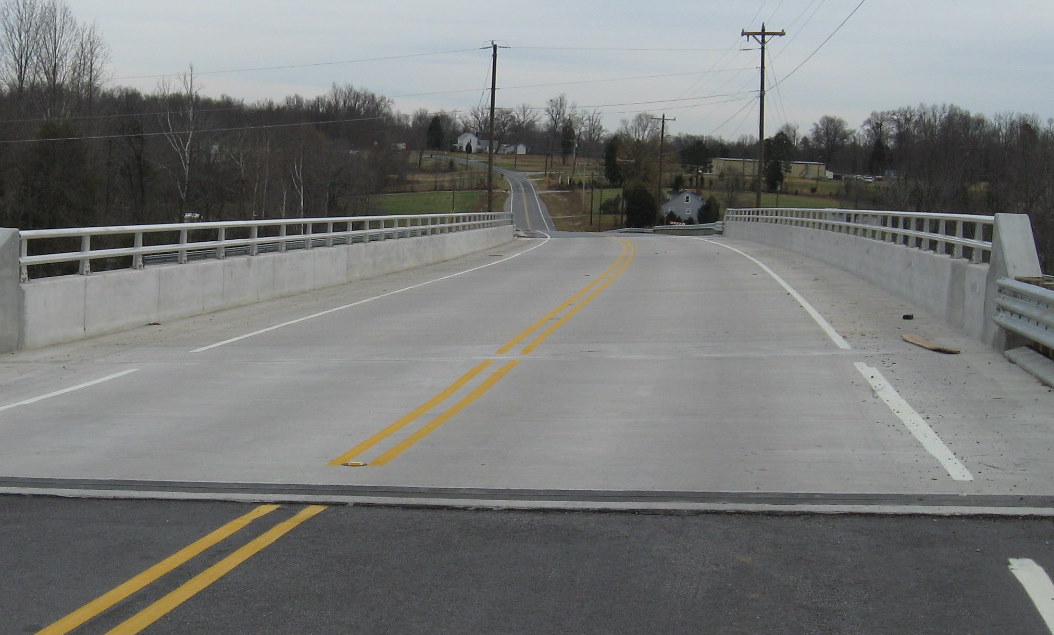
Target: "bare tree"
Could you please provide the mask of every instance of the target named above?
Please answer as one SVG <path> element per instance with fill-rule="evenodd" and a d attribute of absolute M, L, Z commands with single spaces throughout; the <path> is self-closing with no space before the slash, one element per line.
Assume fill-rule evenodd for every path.
<path fill-rule="evenodd" d="M 811 134 L 813 142 L 822 149 L 823 160 L 830 166 L 834 160 L 836 154 L 849 143 L 853 136 L 853 132 L 844 119 L 835 116 L 825 115 L 817 122 L 812 125 Z"/>
<path fill-rule="evenodd" d="M 199 87 L 195 82 L 194 69 L 192 63 L 188 71 L 177 76 L 178 85 L 174 85 L 166 78 L 160 82 L 158 92 L 165 109 L 159 116 L 164 137 L 178 160 L 176 168 L 170 170 L 175 179 L 178 197 L 178 216 L 181 223 L 185 217 L 192 180 L 194 163 L 197 157 L 197 139 Z"/>
<path fill-rule="evenodd" d="M 77 95 L 86 105 L 89 112 L 93 109 L 96 95 L 104 82 L 106 65 L 109 60 L 110 49 L 95 26 L 95 23 L 81 28 L 73 61 L 73 87 Z"/>
<path fill-rule="evenodd" d="M 0 77 L 9 92 L 13 93 L 20 107 L 24 105 L 25 96 L 31 82 L 34 67 L 40 20 L 41 6 L 38 0 L 9 0 L 0 7 Z"/>
<path fill-rule="evenodd" d="M 81 38 L 80 29 L 75 18 L 67 5 L 59 0 L 47 0 L 41 7 L 34 68 L 34 75 L 41 85 L 41 111 L 45 117 L 59 119 L 67 117 L 70 113 L 68 94 L 75 83 L 76 59 Z"/>

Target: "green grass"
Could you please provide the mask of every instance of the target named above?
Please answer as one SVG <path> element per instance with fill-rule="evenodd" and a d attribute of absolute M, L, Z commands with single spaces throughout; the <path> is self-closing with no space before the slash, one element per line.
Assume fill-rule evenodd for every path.
<path fill-rule="evenodd" d="M 372 214 L 383 215 L 405 215 L 443 213 L 454 211 L 458 212 L 479 211 L 486 198 L 486 193 L 478 191 L 460 191 L 455 193 L 453 197 L 449 191 L 441 192 L 416 192 L 396 194 L 387 194 L 374 197 L 370 202 L 370 209 Z"/>

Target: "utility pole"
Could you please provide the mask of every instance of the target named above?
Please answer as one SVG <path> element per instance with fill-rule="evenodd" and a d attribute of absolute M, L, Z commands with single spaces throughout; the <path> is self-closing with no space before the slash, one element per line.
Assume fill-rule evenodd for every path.
<path fill-rule="evenodd" d="M 496 81 L 498 46 L 496 42 L 492 40 L 490 47 L 492 50 L 492 75 L 490 109 L 489 113 L 488 150 L 488 164 L 487 187 L 488 191 L 487 206 L 487 211 L 494 211 L 493 200 L 493 171 L 494 149 L 495 140 L 494 135 L 495 110 L 496 98 Z"/>
<path fill-rule="evenodd" d="M 759 139 L 758 162 L 756 170 L 756 200 L 755 204 L 756 208 L 761 208 L 762 177 L 764 166 L 764 146 L 765 136 L 764 132 L 765 110 L 765 59 L 767 38 L 772 37 L 784 36 L 786 31 L 767 31 L 763 22 L 761 31 L 748 32 L 743 30 L 741 35 L 752 39 L 759 43 L 761 47 L 759 118 Z"/>
<path fill-rule="evenodd" d="M 661 121 L 661 125 L 659 145 L 658 183 L 657 188 L 657 196 L 656 200 L 657 208 L 656 215 L 657 213 L 656 222 L 657 224 L 661 223 L 661 208 L 662 193 L 663 189 L 662 184 L 664 148 L 665 128 L 666 121 L 676 121 L 676 118 L 668 118 L 664 112 L 661 118 L 652 117 L 651 120 Z"/>

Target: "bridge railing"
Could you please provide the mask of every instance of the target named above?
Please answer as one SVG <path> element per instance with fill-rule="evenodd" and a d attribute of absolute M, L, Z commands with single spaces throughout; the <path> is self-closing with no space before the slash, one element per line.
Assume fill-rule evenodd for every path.
<path fill-rule="evenodd" d="M 274 219 L 247 221 L 208 222 L 31 230 L 19 231 L 20 248 L 19 263 L 21 282 L 57 274 L 39 266 L 76 262 L 76 274 L 90 275 L 94 263 L 103 259 L 105 269 L 141 269 L 150 264 L 171 263 L 183 264 L 193 260 L 222 259 L 236 255 L 255 256 L 261 253 L 335 246 L 355 243 L 440 234 L 511 225 L 513 216 L 507 212 L 470 213 Z"/>
<path fill-rule="evenodd" d="M 990 261 L 995 217 L 978 215 L 849 210 L 845 209 L 813 209 L 756 208 L 752 209 L 728 209 L 725 222 L 753 222 L 795 226 L 852 235 L 906 246 L 958 258 L 964 258 L 973 263 L 986 263 Z"/>
<path fill-rule="evenodd" d="M 1021 336 L 1034 344 L 1038 344 L 1050 351 L 1054 349 L 1054 288 L 1047 288 L 1030 282 L 1005 277 L 998 280 L 998 295 L 996 299 L 997 310 L 994 318 L 995 322 L 1005 329 Z"/>

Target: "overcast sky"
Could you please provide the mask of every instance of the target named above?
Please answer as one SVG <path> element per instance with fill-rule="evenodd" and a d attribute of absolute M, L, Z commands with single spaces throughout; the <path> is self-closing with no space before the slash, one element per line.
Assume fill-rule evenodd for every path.
<path fill-rule="evenodd" d="M 824 114 L 841 116 L 856 128 L 873 111 L 911 105 L 951 103 L 980 114 L 1023 113 L 1054 118 L 1054 3 L 1050 0 L 864 0 L 657 0 L 533 0 L 528 2 L 389 0 L 67 0 L 78 20 L 95 24 L 110 47 L 112 83 L 153 92 L 161 75 L 184 72 L 192 62 L 207 96 L 225 94 L 251 102 L 295 94 L 312 97 L 326 92 L 335 81 L 392 97 L 398 112 L 466 110 L 489 101 L 491 39 L 502 45 L 498 61 L 498 106 L 544 106 L 548 99 L 563 93 L 581 108 L 600 110 L 609 129 L 642 110 L 676 119 L 668 125 L 668 133 L 713 134 L 730 139 L 757 134 L 758 46 L 740 35 L 742 30 L 786 30 L 786 36 L 771 38 L 768 52 L 767 136 L 789 121 L 805 132 Z"/>

